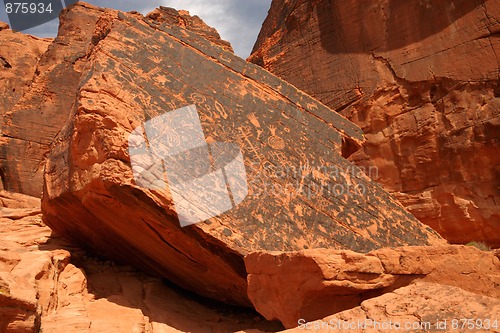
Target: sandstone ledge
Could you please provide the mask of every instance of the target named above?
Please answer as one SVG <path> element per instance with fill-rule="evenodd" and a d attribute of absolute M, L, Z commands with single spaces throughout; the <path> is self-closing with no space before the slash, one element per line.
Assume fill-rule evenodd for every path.
<path fill-rule="evenodd" d="M 309 321 L 319 319 L 338 312 L 356 307 L 366 300 L 419 281 L 435 283 L 460 288 L 471 293 L 500 299 L 500 261 L 493 252 L 485 252 L 473 247 L 465 246 L 435 246 L 433 247 L 414 247 L 386 248 L 363 254 L 350 251 L 335 251 L 324 249 L 307 250 L 298 252 L 282 253 L 275 252 L 267 253 L 252 253 L 245 258 L 248 275 L 248 293 L 256 309 L 268 319 L 279 319 L 287 328 L 296 327 L 299 319 Z M 468 308 L 464 302 L 463 307 Z"/>

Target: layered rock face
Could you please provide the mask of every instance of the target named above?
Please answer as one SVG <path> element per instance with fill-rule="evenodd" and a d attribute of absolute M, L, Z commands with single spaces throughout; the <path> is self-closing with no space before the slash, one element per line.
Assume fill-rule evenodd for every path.
<path fill-rule="evenodd" d="M 407 247 L 377 250 L 366 254 L 362 254 L 350 251 L 335 251 L 324 249 L 305 250 L 300 252 L 275 253 L 252 253 L 245 258 L 246 267 L 248 272 L 248 293 L 256 309 L 268 319 L 278 319 L 287 327 L 296 327 L 301 319 L 306 323 L 365 304 L 379 304 L 380 300 L 370 301 L 365 300 L 397 290 L 396 295 L 406 295 L 403 287 L 418 282 L 439 283 L 441 287 L 432 287 L 430 290 L 442 289 L 441 293 L 448 289 L 442 286 L 452 286 L 459 290 L 459 294 L 465 291 L 476 294 L 475 300 L 482 299 L 478 295 L 491 298 L 487 303 L 494 306 L 489 313 L 484 312 L 487 307 L 481 307 L 485 318 L 496 319 L 500 313 L 499 303 L 500 295 L 500 262 L 493 252 L 484 252 L 474 247 L 451 245 L 439 247 Z M 423 298 L 431 292 L 426 287 L 419 291 L 417 287 L 411 287 L 412 292 Z M 450 314 L 436 316 L 433 320 L 450 318 Z M 439 307 L 432 307 L 432 311 L 439 313 Z M 395 297 L 384 295 L 382 299 Z M 416 301 L 415 306 L 423 307 Z M 362 321 L 366 316 L 358 316 Z M 463 303 L 461 307 L 469 307 Z M 457 305 L 455 309 L 461 308 Z"/>
<path fill-rule="evenodd" d="M 359 125 L 366 135 L 367 143 L 349 159 L 358 165 L 378 167 L 378 172 L 371 175 L 397 196 L 401 203 L 421 221 L 431 226 L 451 242 L 483 241 L 495 247 L 500 246 L 500 209 L 498 191 L 500 105 L 498 94 L 500 40 L 495 37 L 499 31 L 500 9 L 493 0 L 429 1 L 414 0 L 406 1 L 379 0 L 370 2 L 323 0 L 314 1 L 292 0 L 274 0 L 250 59 L 315 97 Z"/>
<path fill-rule="evenodd" d="M 31 126 L 40 120 L 36 113 L 32 115 L 31 122 L 12 124 L 12 110 L 20 98 L 28 91 L 36 72 L 38 62 L 49 46 L 50 40 L 17 33 L 10 30 L 8 25 L 0 22 L 0 97 L 0 117 L 2 117 L 0 137 L 0 174 L 2 181 L 1 187 L 22 193 L 23 187 L 21 178 L 25 177 L 26 184 L 32 180 L 32 175 L 39 165 L 35 165 L 29 161 L 31 156 L 38 153 L 38 140 L 33 140 L 22 135 L 18 135 L 19 127 Z M 37 197 L 41 195 L 41 175 L 44 171 L 42 166 L 38 171 L 39 177 Z M 27 192 L 33 192 L 28 189 Z"/>
<path fill-rule="evenodd" d="M 258 67 L 248 63 L 193 31 L 171 25 L 156 14 L 145 18 L 138 14 L 99 9 L 85 4 L 77 4 L 61 16 L 62 28 L 49 50 L 59 57 L 60 64 L 44 71 L 45 85 L 55 93 L 51 100 L 61 101 L 42 111 L 66 114 L 68 120 L 60 132 L 48 158 L 42 207 L 45 222 L 55 231 L 103 255 L 128 262 L 200 294 L 226 302 L 250 306 L 243 256 L 252 251 L 295 250 L 318 247 L 348 249 L 363 252 L 386 246 L 444 244 L 441 238 L 406 212 L 389 194 L 341 156 L 362 144 L 363 137 L 359 128 L 310 97 Z M 221 193 L 225 193 L 230 205 L 221 205 Z M 61 75 L 69 80 L 59 89 Z M 79 29 L 65 29 L 67 25 L 79 25 Z M 197 206 L 198 201 L 207 202 L 209 207 Z M 196 222 L 187 217 L 201 217 Z"/>

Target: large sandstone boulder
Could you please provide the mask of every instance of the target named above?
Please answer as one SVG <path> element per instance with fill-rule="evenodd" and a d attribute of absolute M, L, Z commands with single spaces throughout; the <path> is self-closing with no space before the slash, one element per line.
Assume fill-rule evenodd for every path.
<path fill-rule="evenodd" d="M 310 1 L 300 0 L 274 0 L 253 52 L 249 60 L 260 65 L 315 97 L 360 126 L 366 135 L 367 143 L 349 159 L 362 167 L 378 167 L 378 172 L 371 175 L 398 198 L 418 219 L 432 227 L 451 242 L 460 243 L 483 241 L 494 247 L 500 246 L 500 211 L 498 189 L 500 107 L 498 95 L 500 40 L 497 36 L 500 29 L 500 8 L 494 0 L 427 1 L 417 0 L 404 1 L 380 0 L 367 2 L 327 0 Z"/>
<path fill-rule="evenodd" d="M 469 292 L 494 298 L 497 305 L 500 298 L 500 260 L 491 252 L 484 252 L 472 246 L 449 246 L 386 248 L 363 254 L 350 251 L 335 251 L 324 249 L 318 249 L 284 253 L 276 252 L 253 253 L 244 258 L 248 274 L 248 293 L 256 309 L 269 320 L 278 319 L 288 328 L 297 326 L 300 320 L 308 322 L 363 305 L 365 300 L 419 281 L 430 282 L 460 288 Z M 424 289 L 416 293 L 421 297 L 429 293 Z M 500 314 L 498 307 L 493 309 L 496 315 Z M 437 311 L 437 307 L 431 307 L 431 311 Z M 470 306 L 464 302 L 463 307 Z"/>
<path fill-rule="evenodd" d="M 61 15 L 62 28 L 50 49 L 59 57 L 59 64 L 46 70 L 46 85 L 54 95 L 51 100 L 65 103 L 38 104 L 41 111 L 65 114 L 68 120 L 58 136 L 46 164 L 42 207 L 45 222 L 55 231 L 101 255 L 120 259 L 163 277 L 200 294 L 227 302 L 250 306 L 243 256 L 254 251 L 289 251 L 320 247 L 366 252 L 384 246 L 444 244 L 439 236 L 408 213 L 384 190 L 341 156 L 361 145 L 363 136 L 359 128 L 312 98 L 257 66 L 246 62 L 195 32 L 171 24 L 156 15 L 145 18 L 138 14 L 104 10 L 80 3 Z M 65 29 L 68 24 L 82 28 Z"/>

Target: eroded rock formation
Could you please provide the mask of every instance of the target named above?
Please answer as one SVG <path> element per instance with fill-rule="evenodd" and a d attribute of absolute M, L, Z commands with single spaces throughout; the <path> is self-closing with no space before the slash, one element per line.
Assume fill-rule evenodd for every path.
<path fill-rule="evenodd" d="M 401 163 L 410 171 L 419 155 L 423 161 L 428 151 L 406 144 L 436 135 L 443 125 L 450 140 L 440 136 L 439 150 L 463 152 L 473 146 L 482 157 L 468 163 L 450 157 L 439 161 L 451 171 L 449 179 L 467 178 L 472 164 L 479 166 L 493 163 L 498 95 L 490 62 L 481 68 L 460 62 L 455 65 L 478 75 L 476 82 L 467 82 L 447 63 L 439 77 L 424 77 L 428 59 L 440 64 L 441 45 L 416 42 L 453 29 L 439 21 L 414 35 L 406 24 L 404 5 L 390 1 L 370 12 L 351 1 L 329 7 L 325 1 L 275 1 L 263 30 L 277 38 L 257 45 L 271 54 L 278 46 L 296 56 L 295 50 L 286 48 L 287 33 L 299 31 L 296 42 L 317 32 L 303 28 L 320 17 L 321 34 L 335 32 L 335 41 L 321 45 L 331 54 L 344 38 L 351 38 L 337 59 L 357 81 L 347 76 L 337 94 L 315 95 L 359 123 L 369 142 L 358 152 L 365 139 L 360 128 L 284 81 L 234 55 L 229 44 L 201 20 L 185 12 L 162 7 L 146 16 L 98 8 L 81 3 L 62 13 L 59 35 L 53 42 L 14 34 L 0 23 L 2 80 L 0 89 L 18 91 L 20 95 L 5 95 L 0 168 L 7 188 L 39 196 L 45 162 L 43 216 L 55 234 L 42 222 L 39 199 L 0 191 L 0 331 L 21 332 L 275 332 L 282 329 L 281 323 L 265 321 L 252 310 L 228 306 L 181 290 L 152 275 L 163 277 L 202 296 L 256 308 L 264 317 L 280 320 L 289 328 L 310 320 L 334 321 L 431 322 L 470 317 L 485 319 L 499 316 L 500 251 L 483 252 L 471 247 L 451 246 L 401 207 L 388 193 L 342 157 L 349 156 L 373 176 L 370 166 L 378 166 L 379 176 L 394 173 L 394 183 L 384 183 L 413 211 L 427 211 L 435 222 L 435 212 L 460 220 L 465 210 L 478 225 L 457 224 L 457 234 L 466 231 L 477 239 L 489 231 L 477 216 L 496 215 L 496 207 L 491 205 L 491 174 L 486 171 L 476 191 L 486 198 L 483 206 L 468 192 L 471 182 L 434 186 L 431 195 L 461 204 L 458 214 L 450 201 L 438 201 L 435 207 L 406 190 L 434 182 L 431 166 L 416 170 L 414 180 L 396 170 Z M 176 182 L 187 178 L 169 174 L 171 170 L 201 178 L 208 165 L 213 172 L 221 170 L 233 208 L 204 221 L 183 227 L 177 199 Z M 349 30 L 333 29 L 328 9 L 334 9 L 344 23 L 353 15 L 368 15 L 377 28 L 379 12 L 386 14 L 385 29 L 392 36 L 404 27 L 411 57 L 425 51 L 431 54 L 411 63 L 398 62 L 401 45 L 397 38 L 365 56 L 367 44 L 356 45 Z M 200 137 L 191 134 L 186 141 L 176 136 L 197 127 L 197 120 L 180 127 L 183 131 L 158 131 L 173 128 L 165 119 L 173 121 L 196 112 L 203 142 L 183 157 L 151 154 L 158 143 L 179 149 L 188 141 L 193 148 Z M 421 18 L 448 11 L 448 20 L 473 22 L 478 8 L 470 2 L 457 9 L 421 0 Z M 486 41 L 496 43 L 483 28 L 494 28 L 489 1 L 484 6 L 489 20 L 479 20 L 477 38 L 456 47 L 484 46 L 479 56 L 487 60 L 492 55 Z M 140 267 L 145 273 L 90 257 L 73 244 L 79 244 L 96 254 Z M 212 190 L 195 182 L 183 194 L 189 198 Z M 26 68 L 8 52 L 22 44 Z M 357 29 L 366 41 L 381 34 L 380 29 Z M 246 186 L 232 168 L 241 154 Z M 299 69 L 312 88 L 319 72 Z M 401 156 L 399 164 L 389 161 L 388 145 Z M 354 58 L 368 73 L 349 72 Z M 288 55 L 279 53 L 271 62 L 264 54 L 260 60 L 278 64 Z M 325 54 L 319 54 L 315 64 L 329 69 Z M 463 25 L 463 36 L 468 36 L 470 25 Z M 162 163 L 150 162 L 150 157 L 164 159 Z M 204 164 L 195 155 L 208 157 Z M 239 153 L 223 147 L 239 147 Z M 366 154 L 377 163 L 368 164 Z M 472 133 L 466 126 L 473 119 Z M 457 331 L 448 326 L 443 332 Z"/>
<path fill-rule="evenodd" d="M 499 94 L 500 8 L 494 0 L 429 1 L 415 0 L 405 1 L 381 0 L 369 2 L 326 0 L 274 0 L 253 52 L 249 60 L 260 65 L 315 97 L 360 126 L 366 135 L 367 143 L 349 159 L 358 165 L 377 167 L 379 172 L 371 174 L 400 200 L 402 204 L 420 220 L 432 227 L 451 242 L 460 243 L 483 241 L 495 247 L 500 246 L 500 209 L 498 191 L 500 155 L 499 146 L 500 109 Z"/>
<path fill-rule="evenodd" d="M 341 156 L 346 147 L 359 146 L 364 139 L 359 128 L 292 86 L 191 31 L 130 13 L 99 9 L 85 4 L 78 4 L 61 16 L 62 24 L 78 24 L 86 27 L 85 38 L 62 29 L 51 47 L 57 55 L 80 46 L 76 54 L 68 54 L 54 70 L 67 69 L 73 81 L 55 95 L 71 103 L 69 118 L 49 156 L 45 171 L 45 186 L 42 206 L 45 222 L 58 233 L 103 255 L 122 260 L 169 279 L 179 285 L 203 295 L 226 302 L 250 306 L 243 256 L 252 251 L 271 250 L 298 250 L 315 247 L 346 248 L 364 252 L 385 246 L 442 244 L 443 240 L 409 214 L 387 193 Z M 171 177 L 195 170 L 194 180 L 203 166 L 189 162 L 178 173 L 168 172 L 170 187 L 163 183 L 164 168 L 175 168 L 177 162 L 160 164 L 161 173 L 155 176 L 157 161 L 142 167 L 144 177 L 163 186 L 147 188 L 139 182 L 131 167 L 130 138 L 132 132 L 141 132 L 136 139 L 144 142 L 142 125 L 147 133 L 150 146 L 173 144 L 178 150 L 188 132 L 169 132 L 164 141 L 151 140 L 155 122 L 179 115 L 192 115 L 193 108 L 186 105 L 195 105 L 203 133 L 201 140 L 210 144 L 220 142 L 233 143 L 241 149 L 247 185 L 239 189 L 243 201 L 225 213 L 182 228 L 178 221 L 182 218 L 173 195 L 203 196 L 219 185 L 201 186 L 197 183 L 192 186 L 200 190 L 193 194 L 179 193 Z M 57 85 L 60 77 L 47 69 L 48 85 Z M 227 171 L 226 184 L 235 176 Z M 191 129 L 198 119 L 186 126 Z M 333 192 L 324 188 L 334 185 Z M 63 44 L 63 52 L 56 51 Z M 155 159 L 167 158 L 166 154 Z"/>

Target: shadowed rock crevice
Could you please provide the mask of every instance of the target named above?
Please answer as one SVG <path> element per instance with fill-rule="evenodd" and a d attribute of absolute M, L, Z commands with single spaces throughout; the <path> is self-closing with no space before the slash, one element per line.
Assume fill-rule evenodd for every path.
<path fill-rule="evenodd" d="M 4 67 L 5 68 L 12 68 L 12 66 L 5 58 L 0 56 L 0 65 Z"/>

